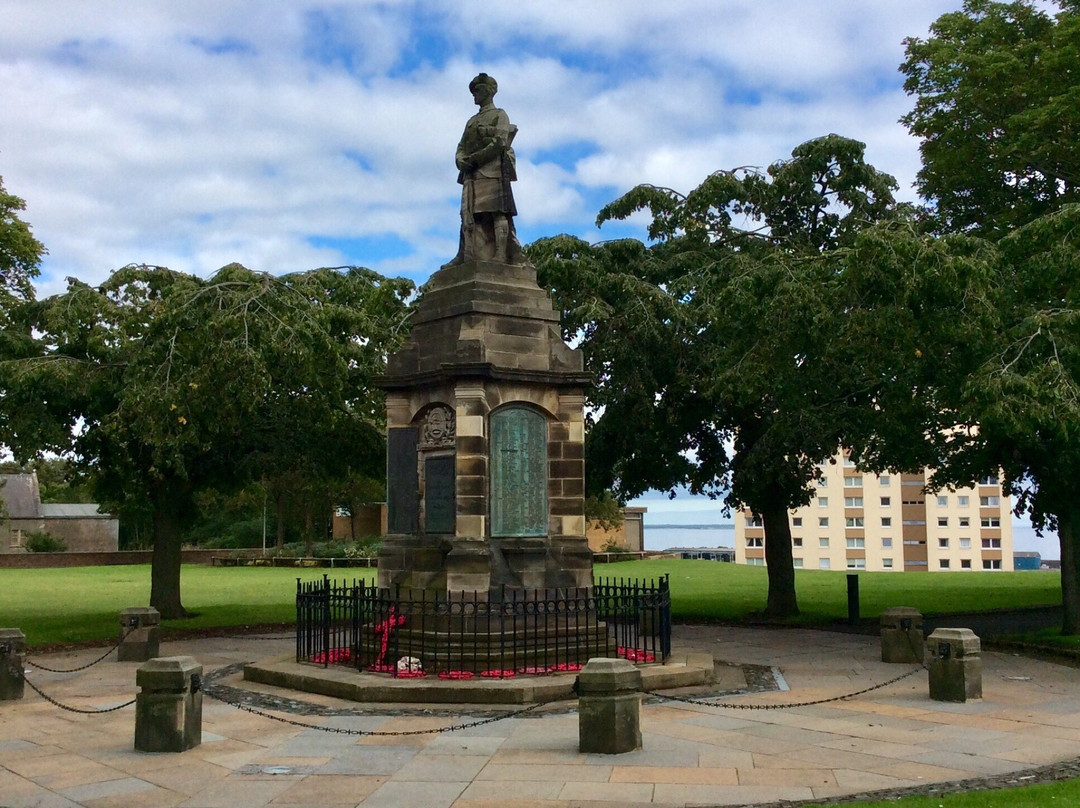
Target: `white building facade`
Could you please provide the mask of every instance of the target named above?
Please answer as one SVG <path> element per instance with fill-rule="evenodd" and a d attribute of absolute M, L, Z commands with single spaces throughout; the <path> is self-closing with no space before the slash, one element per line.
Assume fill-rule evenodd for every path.
<path fill-rule="evenodd" d="M 831 462 L 823 464 L 814 497 L 809 505 L 789 512 L 795 568 L 905 572 L 988 570 L 1013 570 L 1013 550 L 1010 503 L 997 477 L 981 480 L 978 486 L 929 494 L 923 493 L 930 471 L 919 474 L 874 474 L 860 471 L 841 453 Z M 736 563 L 764 565 L 764 531 L 760 520 L 747 510 L 737 514 L 735 522 Z"/>

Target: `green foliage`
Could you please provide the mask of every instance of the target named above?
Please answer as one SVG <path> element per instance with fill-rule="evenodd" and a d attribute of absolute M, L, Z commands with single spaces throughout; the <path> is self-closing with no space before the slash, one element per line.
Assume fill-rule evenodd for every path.
<path fill-rule="evenodd" d="M 152 526 L 157 560 L 151 602 L 165 616 L 182 616 L 179 588 L 179 546 L 197 511 L 196 494 L 211 487 L 226 493 L 287 472 L 307 483 L 381 474 L 383 462 L 382 399 L 372 382 L 402 334 L 411 282 L 385 279 L 365 268 L 323 269 L 277 277 L 253 272 L 233 263 L 206 280 L 158 267 L 128 266 L 116 272 L 98 288 L 71 279 L 67 293 L 13 311 L 24 332 L 20 344 L 0 357 L 0 390 L 4 393 L 0 438 L 20 459 L 48 451 L 76 459 L 79 469 L 90 475 L 96 496 L 125 521 Z"/>
<path fill-rule="evenodd" d="M 770 580 L 769 613 L 796 614 L 787 509 L 807 503 L 819 464 L 844 444 L 860 439 L 866 412 L 875 408 L 874 392 L 861 363 L 850 360 L 873 335 L 850 315 L 856 301 L 847 293 L 842 255 L 873 222 L 893 215 L 895 180 L 864 162 L 864 144 L 832 134 L 803 144 L 764 172 L 746 169 L 716 172 L 687 195 L 644 184 L 602 209 L 597 223 L 649 211 L 651 245 L 627 239 L 593 245 L 564 235 L 532 244 L 530 254 L 561 309 L 566 336 L 580 336 L 587 369 L 596 377 L 586 448 L 587 490 L 593 494 L 609 488 L 625 499 L 649 489 L 670 490 L 686 484 L 692 492 L 725 497 L 728 507 L 749 507 L 764 518 Z"/>
<path fill-rule="evenodd" d="M 24 546 L 28 552 L 37 553 L 52 553 L 65 552 L 69 549 L 66 541 L 46 531 L 31 531 L 26 533 L 25 537 Z"/>
<path fill-rule="evenodd" d="M 46 253 L 45 248 L 33 235 L 30 227 L 18 214 L 26 208 L 24 200 L 7 192 L 0 176 L 0 319 L 0 323 L 7 327 L 6 312 L 15 304 L 35 299 L 32 279 L 38 275 L 41 257 Z"/>
<path fill-rule="evenodd" d="M 901 69 L 906 75 L 905 90 L 916 97 L 915 109 L 901 120 L 921 139 L 923 166 L 918 175 L 919 192 L 933 202 L 945 230 L 974 230 L 996 239 L 1015 227 L 1071 202 L 1080 202 L 1080 161 L 1076 145 L 1080 127 L 1080 10 L 1074 2 L 1056 0 L 1060 11 L 1053 17 L 1032 0 L 1005 3 L 988 0 L 966 0 L 963 10 L 943 15 L 932 25 L 929 39 L 906 39 L 907 57 Z"/>
<path fill-rule="evenodd" d="M 590 495 L 586 497 L 584 505 L 584 513 L 587 520 L 595 523 L 607 530 L 618 529 L 624 522 L 622 510 L 624 503 L 620 501 L 613 491 L 606 490 L 597 495 Z"/>

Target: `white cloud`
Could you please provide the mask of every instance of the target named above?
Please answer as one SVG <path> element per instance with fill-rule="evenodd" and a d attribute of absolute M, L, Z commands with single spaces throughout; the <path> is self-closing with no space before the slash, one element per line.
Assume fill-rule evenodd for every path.
<path fill-rule="evenodd" d="M 673 0 L 663 4 L 530 0 L 495 5 L 477 2 L 211 2 L 159 3 L 8 0 L 0 33 L 0 170 L 8 189 L 28 202 L 27 218 L 50 250 L 40 290 L 58 291 L 66 274 L 94 282 L 128 261 L 153 262 L 204 274 L 233 259 L 274 273 L 327 263 L 360 263 L 423 280 L 456 250 L 459 191 L 451 153 L 472 107 L 465 84 L 481 69 L 501 82 L 498 100 L 519 126 L 519 225 L 528 230 L 591 232 L 596 195 L 620 193 L 643 181 L 689 190 L 716 168 L 769 164 L 809 137 L 835 132 L 866 140 L 871 161 L 899 178 L 906 199 L 918 164 L 916 145 L 896 119 L 909 107 L 896 71 L 905 35 L 922 35 L 935 16 L 959 6 L 959 0 L 918 0 L 904 4 L 839 1 L 825 6 L 787 1 Z M 410 256 L 312 246 L 312 237 L 408 244 Z M 549 158 L 566 147 L 581 154 L 557 164 Z"/>

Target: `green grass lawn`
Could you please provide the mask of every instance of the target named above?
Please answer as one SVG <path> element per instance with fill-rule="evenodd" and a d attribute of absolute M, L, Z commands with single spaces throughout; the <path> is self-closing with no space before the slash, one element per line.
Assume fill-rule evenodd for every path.
<path fill-rule="evenodd" d="M 993 791 L 979 791 L 955 794 L 901 798 L 897 800 L 835 804 L 836 808 L 1047 808 L 1051 806 L 1080 805 L 1080 779 L 1059 782 Z"/>
<path fill-rule="evenodd" d="M 861 616 L 874 618 L 891 606 L 911 606 L 926 614 L 992 610 L 1057 605 L 1061 603 L 1060 578 L 1056 574 L 1037 572 L 981 572 L 889 573 L 859 573 Z M 764 608 L 767 589 L 767 576 L 765 568 L 695 560 L 657 560 L 626 562 L 595 566 L 595 574 L 601 577 L 655 578 L 666 574 L 670 575 L 673 617 L 685 620 L 738 620 Z M 826 622 L 847 616 L 846 571 L 799 570 L 796 575 L 796 586 L 801 615 L 797 622 L 807 625 Z"/>
<path fill-rule="evenodd" d="M 29 645 L 111 638 L 118 632 L 118 614 L 123 608 L 148 604 L 150 580 L 148 565 L 27 570 L 0 569 L 0 627 L 19 627 L 25 632 Z M 926 614 L 1016 608 L 1060 604 L 1060 583 L 1057 575 L 1035 572 L 1007 573 L 863 573 L 859 574 L 862 617 L 875 617 L 888 606 L 911 605 Z M 322 577 L 324 570 L 250 567 L 230 568 L 184 566 L 181 576 L 184 607 L 199 615 L 191 620 L 165 622 L 165 630 L 291 622 L 295 617 L 294 599 L 296 577 L 308 580 Z M 766 569 L 694 560 L 657 560 L 598 565 L 595 573 L 601 577 L 648 579 L 670 574 L 674 617 L 678 620 L 740 620 L 764 607 L 767 588 Z M 797 589 L 802 616 L 795 622 L 806 625 L 846 617 L 846 573 L 810 570 L 797 573 Z M 331 578 L 372 580 L 374 569 L 331 571 Z"/>

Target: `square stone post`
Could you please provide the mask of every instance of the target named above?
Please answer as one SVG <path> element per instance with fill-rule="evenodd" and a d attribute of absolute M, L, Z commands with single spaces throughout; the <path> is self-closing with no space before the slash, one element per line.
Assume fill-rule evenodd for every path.
<path fill-rule="evenodd" d="M 964 702 L 970 699 L 982 699 L 981 642 L 971 629 L 963 628 L 938 628 L 927 639 L 928 652 L 929 690 L 930 698 L 937 701 Z"/>
<path fill-rule="evenodd" d="M 22 699 L 24 695 L 25 637 L 22 631 L 16 628 L 1 628 L 0 633 L 0 701 Z"/>
<path fill-rule="evenodd" d="M 136 673 L 136 684 L 141 688 L 136 697 L 136 716 L 134 749 L 144 752 L 181 752 L 199 745 L 201 741 L 201 726 L 202 704 L 201 679 L 203 668 L 190 655 L 153 659 L 140 666 Z"/>
<path fill-rule="evenodd" d="M 642 678 L 640 670 L 625 659 L 595 658 L 589 660 L 579 675 L 577 683 L 579 698 L 579 751 L 607 754 L 617 754 L 641 749 L 640 711 Z"/>
<path fill-rule="evenodd" d="M 117 662 L 145 662 L 158 656 L 160 636 L 160 613 L 152 607 L 131 607 L 123 610 L 120 614 L 119 644 L 117 654 Z"/>
<path fill-rule="evenodd" d="M 887 663 L 921 663 L 924 657 L 923 618 L 922 614 L 912 607 L 890 607 L 883 612 L 880 619 L 881 659 Z"/>

